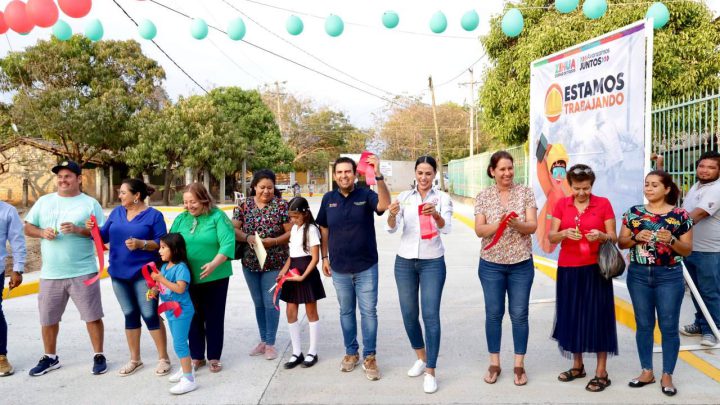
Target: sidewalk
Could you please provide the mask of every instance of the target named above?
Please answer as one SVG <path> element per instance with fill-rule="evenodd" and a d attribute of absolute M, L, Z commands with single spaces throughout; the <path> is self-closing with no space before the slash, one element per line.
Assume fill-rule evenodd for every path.
<path fill-rule="evenodd" d="M 258 340 L 253 306 L 238 262 L 233 262 L 235 275 L 230 279 L 222 373 L 212 374 L 204 367 L 197 373 L 198 391 L 175 398 L 166 391 L 170 386 L 166 378 L 154 376 L 155 356 L 149 334 L 143 330 L 142 351 L 146 367 L 130 377 L 119 377 L 116 372 L 128 359 L 122 315 L 108 278 L 101 280 L 106 330 L 105 352 L 109 362 L 109 373 L 101 376 L 91 376 L 92 354 L 88 337 L 74 305 L 69 304 L 61 328 L 57 350 L 63 367 L 42 377 L 29 377 L 27 373 L 42 355 L 36 296 L 30 295 L 2 302 L 9 326 L 9 357 L 17 370 L 14 376 L 0 379 L 2 404 L 21 404 L 53 401 L 57 403 L 126 403 L 149 404 L 165 403 L 212 404 L 238 403 L 245 404 L 400 404 L 543 403 L 681 403 L 685 404 L 718 403 L 720 384 L 680 359 L 675 372 L 675 382 L 680 394 L 672 398 L 661 395 L 659 382 L 641 389 L 630 389 L 626 383 L 640 372 L 632 329 L 619 325 L 618 333 L 621 355 L 608 361 L 612 386 L 602 393 L 589 393 L 583 389 L 589 378 L 567 383 L 557 382 L 557 373 L 570 368 L 570 362 L 559 354 L 555 342 L 550 339 L 554 316 L 554 303 L 532 303 L 530 310 L 530 338 L 526 363 L 529 382 L 525 387 L 514 387 L 512 375 L 512 341 L 509 318 L 504 323 L 502 357 L 503 372 L 494 386 L 481 381 L 487 365 L 482 291 L 477 275 L 479 243 L 472 229 L 455 218 L 452 233 L 444 236 L 448 272 L 442 307 L 443 333 L 437 372 L 439 391 L 431 396 L 422 392 L 422 378 L 410 379 L 405 373 L 415 360 L 402 324 L 393 272 L 394 257 L 399 244 L 399 235 L 390 235 L 382 230 L 383 217 L 376 220 L 380 261 L 378 361 L 383 378 L 375 383 L 365 379 L 359 366 L 353 373 L 340 373 L 338 364 L 344 353 L 335 292 L 331 280 L 323 278 L 328 298 L 319 302 L 320 328 L 319 362 L 314 368 L 285 370 L 281 366 L 289 357 L 289 341 L 284 313 L 281 317 L 277 346 L 282 356 L 273 362 L 246 355 Z M 531 300 L 554 298 L 554 280 L 537 270 Z M 471 208 L 458 205 L 456 211 L 472 218 Z M 588 357 L 585 362 L 590 378 L 593 372 L 595 361 Z M 690 319 L 688 298 L 683 307 L 683 320 Z M 716 359 L 717 352 L 709 351 L 699 354 L 707 359 Z M 307 341 L 307 322 L 303 317 L 303 338 Z M 320 198 L 312 198 L 311 202 L 315 212 Z M 655 354 L 656 368 L 660 369 L 661 357 Z M 173 369 L 180 365 L 172 353 Z"/>

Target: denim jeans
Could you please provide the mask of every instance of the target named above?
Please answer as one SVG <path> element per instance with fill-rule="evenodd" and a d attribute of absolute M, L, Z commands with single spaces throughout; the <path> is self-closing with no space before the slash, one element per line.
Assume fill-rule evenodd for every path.
<path fill-rule="evenodd" d="M 0 285 L 0 355 L 7 355 L 7 333 L 8 333 L 6 320 L 2 308 L 2 292 L 4 288 L 5 278 L 4 273 L 1 278 Z"/>
<path fill-rule="evenodd" d="M 441 298 L 446 277 L 446 268 L 444 257 L 432 259 L 407 259 L 397 256 L 395 263 L 395 277 L 404 326 L 413 349 L 421 349 L 426 348 L 426 362 L 428 368 L 436 368 L 436 361 L 438 356 L 441 336 L 440 308 Z M 419 319 L 421 306 L 426 338 L 425 342 Z"/>
<path fill-rule="evenodd" d="M 142 318 L 147 326 L 148 330 L 157 330 L 160 326 L 159 316 L 157 311 L 158 305 L 158 299 L 147 300 L 146 295 L 148 288 L 145 280 L 139 272 L 133 279 L 127 279 L 111 278 L 112 286 L 125 318 L 125 330 L 136 329 L 141 327 L 140 319 Z"/>
<path fill-rule="evenodd" d="M 632 301 L 637 326 L 636 337 L 636 344 L 642 368 L 648 370 L 653 370 L 653 336 L 657 313 L 657 318 L 662 338 L 663 364 L 663 373 L 672 374 L 676 365 L 680 343 L 678 327 L 680 311 L 684 293 L 684 279 L 681 265 L 667 266 L 648 266 L 631 263 L 628 270 L 627 285 Z"/>
<path fill-rule="evenodd" d="M 717 327 L 720 328 L 720 252 L 694 252 L 690 256 L 686 257 L 684 261 L 689 273 L 699 292 L 701 297 L 707 308 Z M 691 296 L 696 309 L 695 320 L 695 324 L 699 325 L 703 334 L 712 334 L 712 331 L 707 320 L 700 309 L 694 296 Z"/>
<path fill-rule="evenodd" d="M 483 289 L 486 319 L 485 326 L 488 349 L 490 353 L 499 353 L 501 345 L 502 323 L 505 311 L 505 298 L 507 293 L 508 301 L 508 308 L 512 325 L 512 330 L 515 354 L 522 355 L 526 354 L 529 332 L 528 317 L 530 292 L 534 277 L 534 265 L 532 259 L 513 264 L 499 264 L 480 259 L 478 273 Z"/>
<path fill-rule="evenodd" d="M 340 309 L 340 321 L 347 355 L 353 355 L 358 354 L 359 346 L 357 339 L 357 329 L 356 306 L 360 308 L 362 339 L 363 337 L 363 357 L 376 354 L 377 327 L 378 323 L 376 310 L 378 295 L 378 263 L 359 273 L 344 273 L 332 272 L 332 279 L 336 292 Z"/>
<path fill-rule="evenodd" d="M 273 302 L 273 292 L 267 292 L 275 283 L 280 270 L 258 272 L 254 272 L 243 268 L 243 272 L 254 304 L 256 319 L 261 341 L 269 345 L 275 344 L 280 315 Z"/>

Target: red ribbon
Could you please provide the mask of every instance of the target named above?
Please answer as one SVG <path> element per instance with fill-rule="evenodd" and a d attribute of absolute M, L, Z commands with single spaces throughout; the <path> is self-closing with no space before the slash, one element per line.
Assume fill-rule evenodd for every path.
<path fill-rule="evenodd" d="M 273 297 L 273 303 L 277 302 L 277 298 L 278 294 L 282 287 L 285 281 L 289 278 L 295 276 L 300 276 L 300 273 L 298 269 L 294 268 L 288 271 L 277 283 Z M 278 305 L 276 304 L 275 304 L 275 308 L 278 310 L 280 309 Z"/>
<path fill-rule="evenodd" d="M 91 229 L 91 235 L 94 242 L 96 252 L 99 264 L 99 270 L 96 276 L 86 280 L 84 280 L 84 285 L 89 286 L 98 281 L 103 270 L 105 266 L 104 261 L 104 251 L 105 249 L 95 215 L 91 213 L 90 218 L 93 223 L 93 227 Z"/>
<path fill-rule="evenodd" d="M 168 301 L 164 302 L 158 306 L 158 313 L 161 314 L 167 311 L 173 310 L 173 315 L 177 318 L 182 314 L 182 310 L 180 305 L 178 302 L 174 301 Z"/>
<path fill-rule="evenodd" d="M 500 222 L 498 229 L 495 234 L 491 242 L 486 246 L 485 246 L 483 250 L 487 250 L 494 246 L 499 240 L 502 236 L 506 229 L 509 221 L 514 218 L 518 218 L 518 214 L 513 211 L 503 216 Z"/>
<path fill-rule="evenodd" d="M 149 288 L 154 288 L 157 284 L 158 283 L 154 280 L 153 280 L 148 269 L 148 266 L 154 273 L 159 273 L 159 272 L 154 262 L 150 262 L 142 266 L 141 271 L 148 287 Z"/>
<path fill-rule="evenodd" d="M 425 240 L 434 238 L 434 237 L 438 236 L 437 228 L 431 218 L 431 215 L 427 215 L 423 214 L 423 209 L 426 204 L 424 203 L 418 206 L 419 224 L 420 225 L 421 239 Z"/>
<path fill-rule="evenodd" d="M 375 175 L 376 176 L 375 168 L 371 165 L 367 163 L 367 158 L 373 155 L 373 153 L 367 151 L 363 151 L 361 155 L 360 160 L 357 167 L 357 171 L 365 175 L 365 180 L 367 185 L 376 185 Z"/>

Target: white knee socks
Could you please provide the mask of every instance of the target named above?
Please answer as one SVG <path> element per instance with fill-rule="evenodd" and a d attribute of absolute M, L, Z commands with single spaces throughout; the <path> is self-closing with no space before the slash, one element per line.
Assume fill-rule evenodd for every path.
<path fill-rule="evenodd" d="M 287 324 L 289 331 L 294 355 L 299 356 L 301 353 L 301 344 L 300 327 L 297 321 L 296 322 Z"/>
<path fill-rule="evenodd" d="M 309 328 L 310 346 L 308 350 L 308 354 L 317 355 L 317 342 L 318 332 L 319 320 L 314 322 L 308 322 Z"/>

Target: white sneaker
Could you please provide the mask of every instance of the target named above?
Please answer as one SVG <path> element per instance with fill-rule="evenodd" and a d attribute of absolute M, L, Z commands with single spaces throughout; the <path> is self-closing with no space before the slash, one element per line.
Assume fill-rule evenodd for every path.
<path fill-rule="evenodd" d="M 193 381 L 191 381 L 183 376 L 178 383 L 169 390 L 171 394 L 180 395 L 193 391 L 197 388 L 197 384 Z"/>
<path fill-rule="evenodd" d="M 184 374 L 182 368 L 179 368 L 179 369 L 176 373 L 171 375 L 168 379 L 169 382 L 173 383 L 177 383 L 180 381 Z"/>
<path fill-rule="evenodd" d="M 425 393 L 430 394 L 434 393 L 438 390 L 437 384 L 436 377 L 428 373 L 425 373 L 424 380 L 423 388 Z"/>
<path fill-rule="evenodd" d="M 408 371 L 407 374 L 410 377 L 416 377 L 420 376 L 425 372 L 426 364 L 426 363 L 419 359 L 418 359 Z"/>

